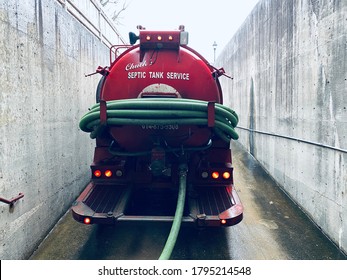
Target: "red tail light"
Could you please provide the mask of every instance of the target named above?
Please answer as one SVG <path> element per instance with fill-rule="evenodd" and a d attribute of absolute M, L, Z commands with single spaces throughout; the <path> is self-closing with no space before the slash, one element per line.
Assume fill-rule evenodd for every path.
<path fill-rule="evenodd" d="M 97 177 L 101 177 L 102 173 L 100 170 L 95 170 L 94 172 L 94 176 Z"/>
<path fill-rule="evenodd" d="M 116 174 L 117 177 L 122 177 L 123 175 L 123 171 L 121 170 L 117 170 L 115 174 Z"/>
<path fill-rule="evenodd" d="M 232 170 L 214 169 L 213 170 L 203 171 L 200 172 L 199 175 L 200 178 L 205 179 L 213 180 L 213 181 L 221 183 L 225 183 L 224 179 L 225 180 L 231 180 L 232 178 Z"/>
<path fill-rule="evenodd" d="M 222 176 L 223 176 L 224 179 L 229 179 L 231 176 L 230 172 L 226 172 L 228 171 L 224 172 Z"/>
<path fill-rule="evenodd" d="M 213 171 L 211 175 L 213 179 L 218 179 L 219 177 L 219 172 L 215 171 L 214 172 Z"/>
<path fill-rule="evenodd" d="M 90 224 L 91 223 L 91 219 L 89 217 L 85 217 L 83 221 L 85 225 L 86 224 Z"/>
<path fill-rule="evenodd" d="M 110 178 L 112 175 L 112 171 L 110 170 L 106 170 L 105 173 L 104 173 L 106 177 Z"/>
<path fill-rule="evenodd" d="M 207 171 L 203 171 L 201 174 L 201 177 L 204 179 L 208 178 L 209 175 Z"/>

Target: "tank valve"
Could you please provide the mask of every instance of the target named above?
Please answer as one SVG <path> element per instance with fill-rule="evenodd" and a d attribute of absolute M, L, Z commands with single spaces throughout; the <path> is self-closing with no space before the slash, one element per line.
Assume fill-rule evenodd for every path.
<path fill-rule="evenodd" d="M 151 156 L 151 163 L 149 168 L 154 176 L 159 176 L 163 175 L 166 169 L 165 162 L 165 151 L 163 148 L 159 147 L 155 147 L 152 149 Z"/>

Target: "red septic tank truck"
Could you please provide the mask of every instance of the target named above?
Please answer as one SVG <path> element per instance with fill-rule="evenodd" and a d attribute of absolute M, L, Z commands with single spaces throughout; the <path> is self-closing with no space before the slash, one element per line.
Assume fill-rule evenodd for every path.
<path fill-rule="evenodd" d="M 100 73 L 102 77 L 97 88 L 96 103 L 81 119 L 80 128 L 96 140 L 94 159 L 91 165 L 91 181 L 72 206 L 73 217 L 78 221 L 87 224 L 110 224 L 126 221 L 173 221 L 177 208 L 181 208 L 181 221 L 201 227 L 234 225 L 240 222 L 243 216 L 243 207 L 233 185 L 233 172 L 230 141 L 239 137 L 234 130 L 238 121 L 238 115 L 232 110 L 224 106 L 221 88 L 218 78 L 224 74 L 224 70 L 215 68 L 194 50 L 187 46 L 188 34 L 181 25 L 178 31 L 149 31 L 140 28 L 138 36 L 129 32 L 131 45 L 110 47 L 110 66 L 97 69 L 96 73 Z M 122 53 L 117 55 L 122 48 Z"/>

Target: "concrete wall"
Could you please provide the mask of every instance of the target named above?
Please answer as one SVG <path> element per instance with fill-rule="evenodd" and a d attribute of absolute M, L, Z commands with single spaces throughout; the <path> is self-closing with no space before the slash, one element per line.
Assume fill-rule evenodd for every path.
<path fill-rule="evenodd" d="M 312 219 L 342 250 L 347 251 L 347 103 L 347 1 L 343 0 L 288 1 L 262 0 L 255 8 L 218 58 L 216 65 L 224 67 L 227 73 L 233 75 L 234 80 L 222 79 L 222 85 L 225 95 L 225 103 L 240 114 L 240 141 L 263 166 L 268 172 Z"/>
<path fill-rule="evenodd" d="M 0 177 L 0 197 L 11 198 L 21 192 L 25 194 L 24 198 L 15 203 L 13 207 L 0 203 L 0 259 L 26 259 L 70 206 L 73 201 L 86 184 L 90 176 L 88 167 L 92 160 L 93 144 L 88 135 L 79 130 L 78 125 L 80 118 L 95 101 L 95 90 L 99 75 L 85 78 L 83 74 L 93 72 L 98 65 L 108 65 L 108 49 L 64 9 L 58 2 L 50 0 L 1 0 L 0 5 Z"/>

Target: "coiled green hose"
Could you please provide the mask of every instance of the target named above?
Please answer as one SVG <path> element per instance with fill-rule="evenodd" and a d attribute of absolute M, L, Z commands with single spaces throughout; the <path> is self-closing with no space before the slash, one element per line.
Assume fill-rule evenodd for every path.
<path fill-rule="evenodd" d="M 107 109 L 107 125 L 189 125 L 208 126 L 208 102 L 196 100 L 188 99 L 156 98 L 143 98 L 141 99 L 128 99 L 108 101 L 106 105 Z M 171 228 L 170 233 L 159 259 L 168 261 L 174 248 L 181 225 L 185 203 L 186 187 L 187 165 L 182 163 L 179 168 L 179 188 L 177 205 L 174 220 Z M 214 132 L 222 139 L 228 143 L 231 139 L 238 140 L 238 135 L 234 129 L 237 125 L 238 121 L 238 117 L 236 113 L 228 107 L 215 103 L 215 124 L 213 128 Z M 92 139 L 96 137 L 99 131 L 103 131 L 100 122 L 100 104 L 95 104 L 82 118 L 79 125 L 81 130 L 86 132 L 90 132 Z M 110 152 L 114 152 L 111 148 Z"/>
<path fill-rule="evenodd" d="M 197 125 L 208 126 L 208 102 L 190 99 L 156 98 L 140 98 L 138 99 L 128 99 L 109 101 L 107 103 L 107 125 Z M 238 116 L 233 110 L 219 103 L 215 103 L 215 125 L 213 128 L 214 132 L 222 139 L 228 143 L 231 139 L 238 140 L 238 135 L 234 129 L 238 122 Z M 88 132 L 97 131 L 100 124 L 100 104 L 95 104 L 82 118 L 79 125 L 81 130 Z M 98 133 L 91 133 L 93 139 Z"/>

